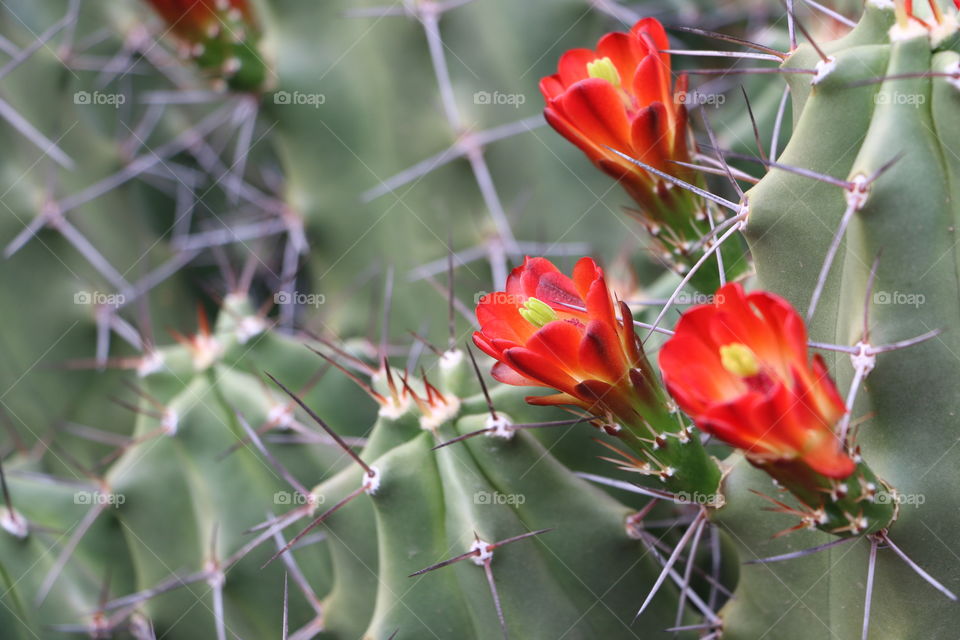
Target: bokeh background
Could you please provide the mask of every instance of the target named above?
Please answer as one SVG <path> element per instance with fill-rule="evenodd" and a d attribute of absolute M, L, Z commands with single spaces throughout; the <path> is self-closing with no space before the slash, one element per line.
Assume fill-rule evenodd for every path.
<path fill-rule="evenodd" d="M 662 271 L 639 226 L 622 213 L 628 199 L 573 148 L 542 123 L 538 78 L 553 72 L 560 53 L 571 47 L 590 46 L 607 30 L 626 27 L 638 15 L 654 15 L 667 24 L 722 30 L 772 44 L 786 37 L 782 10 L 776 2 L 649 2 L 624 5 L 576 0 L 478 0 L 439 14 L 438 36 L 460 124 L 455 129 L 446 115 L 423 24 L 410 16 L 404 3 L 280 1 L 255 3 L 271 87 L 261 96 L 213 92 L 213 83 L 177 56 L 177 43 L 145 2 L 5 0 L 0 15 L 0 96 L 4 120 L 0 125 L 0 241 L 6 248 L 0 281 L 0 308 L 5 309 L 0 366 L 0 406 L 7 428 L 29 443 L 43 437 L 60 422 L 72 421 L 124 432 L 131 417 L 106 399 L 141 341 L 172 343 L 171 331 L 194 333 L 198 306 L 215 317 L 218 299 L 249 266 L 255 296 L 269 304 L 276 292 L 300 292 L 304 305 L 280 304 L 269 312 L 284 324 L 347 337 L 379 336 L 385 276 L 393 270 L 391 336 L 401 350 L 413 329 L 442 343 L 447 333 L 447 307 L 436 285 L 446 283 L 446 256 L 454 251 L 458 298 L 466 308 L 495 282 L 488 255 L 504 243 L 464 149 L 480 150 L 505 221 L 519 243 L 505 262 L 516 265 L 522 251 L 552 253 L 562 265 L 589 250 L 626 282 L 650 286 Z M 737 78 L 697 77 L 693 83 L 724 102 L 704 105 L 724 142 L 735 148 L 753 144 Z M 768 132 L 781 90 L 764 83 L 750 93 L 760 124 Z M 801 8 L 811 29 L 833 29 L 835 23 Z M 704 59 L 675 57 L 675 66 L 703 68 Z M 457 336 L 463 338 L 470 325 L 458 312 Z M 698 40 L 680 33 L 677 46 Z"/>

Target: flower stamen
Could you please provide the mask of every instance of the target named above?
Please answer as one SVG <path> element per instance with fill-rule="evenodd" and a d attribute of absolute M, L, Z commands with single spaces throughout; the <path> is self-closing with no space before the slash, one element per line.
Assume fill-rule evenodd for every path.
<path fill-rule="evenodd" d="M 556 312 L 547 304 L 536 298 L 532 297 L 527 299 L 523 305 L 517 310 L 523 318 L 535 326 L 539 328 L 559 318 Z"/>
<path fill-rule="evenodd" d="M 720 353 L 722 366 L 729 372 L 742 378 L 748 378 L 757 375 L 760 369 L 759 364 L 756 357 L 751 349 L 742 343 L 732 343 L 720 347 Z"/>
<path fill-rule="evenodd" d="M 616 67 L 608 56 L 594 60 L 586 65 L 589 78 L 597 78 L 605 80 L 618 89 L 621 85 L 621 77 Z"/>

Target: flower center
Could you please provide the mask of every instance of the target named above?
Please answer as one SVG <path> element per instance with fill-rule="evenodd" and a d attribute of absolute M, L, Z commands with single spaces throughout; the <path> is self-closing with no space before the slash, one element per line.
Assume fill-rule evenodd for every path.
<path fill-rule="evenodd" d="M 604 57 L 593 60 L 587 64 L 587 72 L 589 77 L 602 79 L 607 81 L 615 87 L 619 88 L 621 84 L 621 79 L 618 70 L 609 57 Z"/>
<path fill-rule="evenodd" d="M 732 343 L 720 347 L 721 364 L 729 372 L 742 378 L 748 378 L 757 375 L 760 369 L 759 364 L 756 357 L 750 348 L 741 343 Z"/>
<path fill-rule="evenodd" d="M 558 315 L 550 306 L 536 298 L 530 296 L 518 310 L 521 316 L 526 320 L 538 328 L 558 319 Z"/>

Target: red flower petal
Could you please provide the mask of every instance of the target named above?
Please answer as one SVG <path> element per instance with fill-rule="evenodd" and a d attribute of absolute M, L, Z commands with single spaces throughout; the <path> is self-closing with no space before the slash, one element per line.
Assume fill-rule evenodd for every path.
<path fill-rule="evenodd" d="M 527 403 L 536 406 L 548 406 L 571 405 L 583 406 L 585 404 L 579 399 L 566 393 L 558 393 L 541 396 L 528 396 L 524 399 Z"/>
<path fill-rule="evenodd" d="M 495 335 L 502 339 L 507 339 L 521 344 L 536 332 L 536 327 L 527 322 L 519 313 L 518 309 L 522 301 L 517 301 L 511 294 L 499 293 L 497 294 L 489 294 L 481 298 L 476 310 L 477 317 L 483 332 L 488 335 Z"/>
<path fill-rule="evenodd" d="M 559 320 L 545 325 L 536 332 L 526 343 L 526 348 L 537 353 L 547 360 L 552 361 L 552 366 L 560 371 L 573 372 L 578 370 L 578 352 L 582 335 L 582 330 L 569 321 Z"/>
<path fill-rule="evenodd" d="M 649 105 L 655 102 L 668 102 L 672 100 L 673 94 L 670 89 L 671 79 L 669 66 L 664 64 L 661 58 L 654 56 L 647 56 L 638 65 L 634 75 L 630 80 L 638 105 L 643 106 Z"/>
<path fill-rule="evenodd" d="M 593 50 L 582 48 L 567 50 L 561 57 L 558 64 L 558 74 L 560 81 L 565 87 L 569 87 L 579 81 L 589 78 L 587 69 L 587 65 L 598 58 L 597 54 Z"/>
<path fill-rule="evenodd" d="M 564 305 L 572 305 L 576 307 L 582 307 L 585 303 L 580 297 L 572 280 L 568 277 L 560 273 L 548 273 L 539 278 L 533 296 L 563 311 L 568 311 L 569 307 Z"/>
<path fill-rule="evenodd" d="M 610 150 L 615 150 L 681 177 L 690 178 L 690 170 L 666 163 L 668 159 L 689 160 L 687 113 L 676 96 L 686 91 L 687 81 L 684 75 L 678 83 L 677 94 L 672 89 L 672 77 L 669 54 L 661 52 L 670 47 L 664 29 L 656 19 L 639 20 L 629 33 L 608 33 L 599 40 L 596 50 L 576 49 L 566 52 L 559 61 L 557 74 L 541 79 L 540 88 L 546 100 L 545 118 L 552 127 L 583 151 L 600 169 L 618 181 L 643 210 L 658 210 L 656 187 L 661 182 Z M 587 65 L 601 58 L 609 58 L 620 75 L 620 86 L 616 87 L 607 80 L 589 77 Z M 643 114 L 637 122 L 638 113 L 652 106 L 656 111 Z"/>
<path fill-rule="evenodd" d="M 578 294 L 581 298 L 585 300 L 592 284 L 598 277 L 602 277 L 602 272 L 592 258 L 585 257 L 579 260 L 574 267 L 572 279 Z"/>
<path fill-rule="evenodd" d="M 694 417 L 713 403 L 730 401 L 746 392 L 746 386 L 722 367 L 713 350 L 708 350 L 699 340 L 691 339 L 685 333 L 681 338 L 671 339 L 660 349 L 659 362 L 664 382 L 683 410 Z"/>
<path fill-rule="evenodd" d="M 636 367 L 640 362 L 642 358 L 645 362 L 645 358 L 641 351 L 640 343 L 636 335 L 632 313 L 625 302 L 619 300 L 618 304 L 621 318 L 620 323 L 622 334 L 622 339 L 625 353 L 627 356 L 631 366 Z"/>
<path fill-rule="evenodd" d="M 856 464 L 842 449 L 841 445 L 833 433 L 816 433 L 813 438 L 813 442 L 808 445 L 804 460 L 814 471 L 831 478 L 842 479 L 851 475 L 856 470 Z"/>
<path fill-rule="evenodd" d="M 555 360 L 549 359 L 534 351 L 521 347 L 517 347 L 503 352 L 504 362 L 520 374 L 525 377 L 539 381 L 543 385 L 565 392 L 574 388 L 578 382 L 562 371 L 557 369 Z"/>
<path fill-rule="evenodd" d="M 491 343 L 481 332 L 477 331 L 472 336 L 475 345 L 482 351 L 491 357 L 496 359 L 500 358 L 501 350 L 494 347 Z"/>
<path fill-rule="evenodd" d="M 672 158 L 687 158 L 689 155 L 688 142 L 688 112 L 685 104 L 681 102 L 679 96 L 688 94 L 688 76 L 684 73 L 677 81 L 674 93 L 674 129 L 672 143 Z"/>
<path fill-rule="evenodd" d="M 491 370 L 491 374 L 494 379 L 502 383 L 514 386 L 545 386 L 540 382 L 533 378 L 526 377 L 513 369 L 503 362 L 496 362 Z"/>
<path fill-rule="evenodd" d="M 631 140 L 634 157 L 645 163 L 663 171 L 674 169 L 665 161 L 672 156 L 671 150 L 672 138 L 667 110 L 661 102 L 656 102 L 639 110 L 634 117 L 631 128 Z"/>
<path fill-rule="evenodd" d="M 628 399 L 620 389 L 606 382 L 598 380 L 586 380 L 576 386 L 575 394 L 585 405 L 588 409 L 598 412 L 605 410 L 624 420 L 632 418 L 636 413 Z"/>
<path fill-rule="evenodd" d="M 579 348 L 579 363 L 584 372 L 590 376 L 616 383 L 628 383 L 628 366 L 624 358 L 619 337 L 613 326 L 599 320 L 591 320 L 584 333 Z"/>
<path fill-rule="evenodd" d="M 597 47 L 597 58 L 608 57 L 617 69 L 622 81 L 627 81 L 632 78 L 636 67 L 645 52 L 643 50 L 635 36 L 619 32 L 615 32 L 604 35 L 599 41 Z"/>
<path fill-rule="evenodd" d="M 820 411 L 826 416 L 833 416 L 831 421 L 840 419 L 847 411 L 846 404 L 829 375 L 827 368 L 821 356 L 817 353 L 813 358 L 813 372 L 815 393 Z"/>
<path fill-rule="evenodd" d="M 745 416 L 750 415 L 754 411 L 744 402 L 736 404 L 719 405 L 711 407 L 698 417 L 696 424 L 698 428 L 737 448 L 757 454 L 766 455 L 773 453 L 769 445 L 760 440 L 755 432 L 744 428 Z"/>
<path fill-rule="evenodd" d="M 586 299 L 586 306 L 589 317 L 596 319 L 611 327 L 617 327 L 617 322 L 614 313 L 609 291 L 602 277 L 593 282 L 588 292 Z"/>
<path fill-rule="evenodd" d="M 631 33 L 639 38 L 645 35 L 656 50 L 658 51 L 670 48 L 669 41 L 665 30 L 662 24 L 654 18 L 645 18 L 638 21 L 631 29 Z"/>
<path fill-rule="evenodd" d="M 664 381 L 684 410 L 694 416 L 701 412 L 712 402 L 727 402 L 746 392 L 746 386 L 722 366 L 719 353 L 719 346 L 710 337 L 710 328 L 717 313 L 716 309 L 707 304 L 689 310 L 682 316 L 676 327 L 674 336 L 664 344 L 659 353 L 659 362 Z"/>
<path fill-rule="evenodd" d="M 718 291 L 716 295 L 717 305 L 720 310 L 710 328 L 711 336 L 718 346 L 738 342 L 747 344 L 760 360 L 769 366 L 774 366 L 781 379 L 789 380 L 789 362 L 795 358 L 786 358 L 783 349 L 784 344 L 779 334 L 780 327 L 770 321 L 776 307 L 784 306 L 789 314 L 798 315 L 782 298 L 762 292 L 746 295 L 740 283 L 730 283 Z M 806 349 L 804 337 L 803 354 Z"/>
<path fill-rule="evenodd" d="M 542 95 L 547 102 L 561 94 L 565 89 L 558 73 L 553 75 L 544 77 L 540 80 L 539 87 Z"/>
<path fill-rule="evenodd" d="M 559 269 L 548 260 L 540 257 L 526 257 L 522 266 L 514 269 L 513 274 L 518 274 L 520 286 L 518 290 L 528 297 L 536 297 L 538 292 L 539 280 L 549 274 L 555 274 L 563 276 Z"/>
<path fill-rule="evenodd" d="M 603 148 L 598 145 L 557 110 L 548 107 L 544 111 L 544 116 L 548 123 L 553 128 L 570 142 L 577 146 L 583 152 L 595 163 L 599 161 L 610 154 L 609 150 Z"/>
<path fill-rule="evenodd" d="M 567 91 L 555 101 L 566 119 L 576 124 L 577 128 L 596 145 L 602 148 L 609 147 L 624 152 L 629 152 L 630 135 L 630 126 L 625 106 L 619 93 L 609 82 L 595 77 L 577 82 L 569 87 Z M 614 155 L 607 151 L 605 155 Z"/>

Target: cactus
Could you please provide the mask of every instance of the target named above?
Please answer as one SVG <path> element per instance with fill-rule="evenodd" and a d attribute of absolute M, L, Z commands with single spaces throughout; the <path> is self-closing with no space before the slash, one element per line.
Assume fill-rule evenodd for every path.
<path fill-rule="evenodd" d="M 854 351 L 825 354 L 842 387 L 852 389 L 848 398 L 853 416 L 870 416 L 857 431 L 856 444 L 880 475 L 904 496 L 924 496 L 925 505 L 902 507 L 889 533 L 920 566 L 943 568 L 940 576 L 955 576 L 955 565 L 946 559 L 936 540 L 953 526 L 950 496 L 941 489 L 950 483 L 952 453 L 945 446 L 956 419 L 943 403 L 956 385 L 957 367 L 949 352 L 957 347 L 951 240 L 957 209 L 956 190 L 957 108 L 960 98 L 954 79 L 937 75 L 956 67 L 957 53 L 955 35 L 933 45 L 923 29 L 906 38 L 911 23 L 880 3 L 869 3 L 857 29 L 837 42 L 822 43 L 822 50 L 837 68 L 812 87 L 809 78 L 788 75 L 794 102 L 794 133 L 778 162 L 848 181 L 844 188 L 774 168 L 746 196 L 751 211 L 746 231 L 761 285 L 784 295 L 809 314 L 812 339 L 854 346 Z M 882 551 L 874 569 L 875 543 L 855 549 L 837 548 L 816 559 L 804 559 L 805 569 L 790 568 L 791 590 L 812 584 L 811 577 L 831 566 L 831 595 L 860 588 L 866 575 L 875 576 L 870 637 L 911 636 L 918 619 L 935 621 L 929 635 L 936 638 L 955 618 L 956 605 L 934 595 L 913 606 L 905 594 L 927 586 L 890 551 Z M 750 638 L 761 627 L 753 618 L 754 606 L 775 608 L 791 598 L 766 567 L 750 567 L 741 574 L 740 588 L 752 595 L 733 604 L 726 629 Z M 804 637 L 798 630 L 818 615 L 842 637 L 855 637 L 862 625 L 854 616 L 840 615 L 828 594 L 820 603 L 809 603 L 811 614 L 794 609 L 774 626 L 777 637 Z M 737 513 L 726 518 L 745 546 L 773 556 L 786 547 L 759 542 L 768 531 L 733 526 Z M 818 52 L 806 44 L 782 64 L 788 68 L 823 68 Z M 900 342 L 938 329 L 947 329 L 933 340 L 906 349 L 877 354 L 870 347 Z M 924 302 L 922 307 L 887 303 L 885 296 L 907 295 Z M 758 478 L 736 477 L 729 482 L 757 486 Z M 861 200 L 856 192 L 864 179 L 871 181 Z M 829 255 L 839 240 L 836 257 Z"/>
<path fill-rule="evenodd" d="M 15 329 L 3 365 L 3 408 L 12 422 L 0 453 L 0 637 L 478 638 L 881 638 L 948 637 L 956 626 L 959 571 L 949 546 L 957 524 L 952 489 L 957 345 L 953 251 L 960 149 L 960 50 L 953 7 L 875 0 L 788 7 L 785 21 L 778 3 L 680 3 L 668 23 L 690 25 L 667 35 L 650 15 L 664 16 L 663 2 L 628 8 L 609 0 L 513 3 L 409 2 L 382 8 L 323 3 L 129 1 L 104 8 L 71 0 L 66 4 L 15 2 L 3 21 L 3 137 L 27 172 L 5 185 L 6 300 Z M 673 141 L 651 150 L 638 138 L 583 142 L 596 133 L 562 97 L 582 80 L 613 85 L 628 113 Z M 805 386 L 791 389 L 806 409 L 775 408 L 786 427 L 732 403 L 733 423 L 718 423 L 715 395 L 696 386 L 789 384 L 763 372 L 781 357 Z M 667 60 L 690 79 L 663 83 L 652 106 L 626 86 L 613 35 L 583 57 L 604 30 L 626 30 L 637 22 L 645 59 Z M 540 120 L 535 73 L 550 74 L 563 46 L 580 47 L 575 76 L 543 81 L 547 120 L 608 174 L 596 171 Z M 729 342 L 704 329 L 707 315 L 750 314 L 762 307 L 779 321 Z M 535 35 L 472 55 L 489 36 L 518 25 Z M 476 346 L 497 362 L 491 374 L 465 343 L 475 324 L 462 296 L 478 301 Z M 715 64 L 713 28 L 736 49 L 734 65 Z M 623 219 L 611 174 L 641 208 Z M 552 252 L 573 277 L 530 257 Z M 561 259 L 589 252 L 607 267 Z M 689 311 L 684 304 L 716 291 L 717 299 Z M 20 302 L 41 289 L 43 306 Z M 721 109 L 697 97 L 722 94 Z M 780 350 L 763 350 L 768 329 Z"/>
<path fill-rule="evenodd" d="M 657 573 L 654 561 L 629 534 L 628 519 L 634 510 L 574 475 L 525 429 L 523 420 L 544 417 L 514 395 L 494 389 L 497 434 L 468 440 L 468 446 L 435 447 L 442 441 L 472 435 L 492 424 L 487 403 L 462 351 L 447 351 L 439 365 L 440 387 L 383 368 L 374 377 L 381 408 L 372 428 L 362 427 L 345 378 L 321 377 L 324 362 L 300 342 L 265 329 L 252 335 L 248 329 L 260 321 L 239 296 L 229 296 L 216 328 L 156 353 L 161 366 L 141 378 L 138 427 L 101 475 L 77 485 L 56 483 L 32 470 L 41 462 L 26 455 L 5 463 L 13 509 L 4 511 L 4 604 L 19 619 L 8 628 L 34 629 L 38 619 L 52 629 L 87 628 L 91 634 L 108 634 L 148 623 L 155 634 L 269 636 L 278 631 L 282 617 L 305 629 L 292 637 L 310 637 L 320 628 L 340 636 L 417 637 L 427 634 L 498 637 L 497 614 L 506 628 L 585 637 L 616 633 L 630 623 L 632 594 L 647 587 Z M 310 597 L 282 599 L 281 562 L 261 571 L 284 527 L 323 514 L 322 542 L 306 537 L 284 561 Z M 408 579 L 429 565 L 478 548 L 482 561 Z M 346 449 L 305 423 L 315 409 L 350 440 Z M 307 414 L 257 372 L 264 370 L 295 387 Z M 278 432 L 303 443 L 268 455 L 266 438 Z M 671 624 L 677 596 L 663 594 L 658 628 Z M 565 603 L 549 622 L 530 612 Z M 295 479 L 307 475 L 320 483 L 309 491 Z M 269 523 L 252 534 L 243 533 L 261 522 Z M 85 553 L 69 553 L 82 540 Z M 357 468 L 344 453 L 367 465 Z M 606 606 L 595 607 L 600 593 Z"/>

